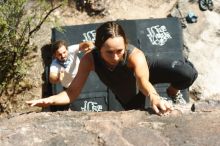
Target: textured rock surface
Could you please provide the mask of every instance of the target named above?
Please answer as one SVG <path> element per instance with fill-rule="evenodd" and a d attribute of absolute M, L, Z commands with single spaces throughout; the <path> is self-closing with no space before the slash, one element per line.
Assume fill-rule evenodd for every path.
<path fill-rule="evenodd" d="M 39 113 L 19 114 L 6 118 L 0 120 L 0 146 L 6 146 L 18 145 L 27 146 L 51 146 L 58 145 L 56 146 L 77 145 L 86 146 L 90 145 L 99 146 L 134 146 L 159 146 L 168 145 L 172 146 L 183 145 L 188 146 L 203 145 L 216 146 L 220 145 L 219 136 L 220 138 L 220 108 L 211 109 L 207 112 L 201 112 L 198 107 L 198 112 L 190 112 L 190 108 L 186 113 L 182 114 L 182 112 L 174 111 L 169 115 L 160 117 L 156 115 L 150 115 L 145 111 L 108 112 L 95 113 L 87 112 L 74 112 L 70 111 L 64 112 L 47 113 L 43 112 Z M 220 103 L 216 102 L 217 107 L 219 107 Z M 200 108 L 203 103 L 201 103 Z"/>

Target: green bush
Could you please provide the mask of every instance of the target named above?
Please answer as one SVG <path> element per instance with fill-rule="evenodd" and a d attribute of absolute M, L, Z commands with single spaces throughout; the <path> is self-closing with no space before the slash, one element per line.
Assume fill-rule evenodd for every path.
<path fill-rule="evenodd" d="M 47 3 L 41 0 L 30 1 L 26 0 L 1 0 L 0 3 L 0 62 L 0 97 L 8 88 L 12 89 L 12 93 L 16 93 L 15 92 L 19 85 L 19 83 L 23 78 L 25 76 L 26 70 L 28 66 L 27 61 L 24 61 L 24 58 L 29 55 L 33 48 L 30 44 L 30 38 L 40 29 L 41 25 L 45 22 L 48 17 L 53 11 L 61 6 L 61 4 L 57 6 L 51 3 Z"/>

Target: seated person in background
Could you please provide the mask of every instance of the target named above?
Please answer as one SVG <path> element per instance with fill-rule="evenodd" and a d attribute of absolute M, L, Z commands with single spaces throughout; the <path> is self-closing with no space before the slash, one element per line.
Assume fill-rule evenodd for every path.
<path fill-rule="evenodd" d="M 82 51 L 86 52 L 91 50 L 94 46 L 95 45 L 91 42 L 82 42 L 82 43 L 69 46 L 68 47 L 66 42 L 62 40 L 58 40 L 52 44 L 52 51 L 54 59 L 53 58 L 52 62 L 50 66 L 50 70 L 49 77 L 50 83 L 54 84 L 61 83 L 62 87 L 63 85 L 64 90 L 67 89 L 73 79 L 76 75 L 78 70 L 78 65 L 79 67 L 80 60 L 77 55 L 78 52 Z M 66 110 L 69 108 L 69 104 L 62 106 L 55 106 L 51 107 L 52 112 L 53 111 L 60 110 Z"/>
<path fill-rule="evenodd" d="M 65 90 L 69 86 L 72 80 L 76 75 L 78 70 L 78 65 L 79 67 L 80 60 L 77 55 L 78 52 L 81 51 L 87 52 L 87 51 L 91 50 L 94 46 L 92 42 L 83 42 L 79 44 L 72 45 L 67 47 L 67 43 L 64 41 L 60 40 L 55 42 L 52 44 L 52 51 L 54 58 L 52 61 L 50 68 L 50 70 L 49 79 L 52 84 L 61 83 Z"/>

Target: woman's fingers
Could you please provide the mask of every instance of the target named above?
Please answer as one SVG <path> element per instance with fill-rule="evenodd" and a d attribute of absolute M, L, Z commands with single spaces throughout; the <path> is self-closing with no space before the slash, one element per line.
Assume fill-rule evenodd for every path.
<path fill-rule="evenodd" d="M 162 111 L 166 111 L 167 109 L 166 105 L 165 107 L 165 102 L 164 101 L 160 101 L 160 105 L 159 106 L 161 107 L 159 107 Z"/>
<path fill-rule="evenodd" d="M 156 105 L 152 105 L 152 107 L 156 114 L 161 115 L 160 111 Z"/>
<path fill-rule="evenodd" d="M 166 108 L 170 110 L 170 111 L 174 110 L 173 105 L 170 103 L 166 101 L 165 100 L 165 104 Z"/>
<path fill-rule="evenodd" d="M 26 101 L 27 104 L 31 106 L 35 106 L 36 104 L 33 100 L 31 101 Z"/>
<path fill-rule="evenodd" d="M 40 100 L 36 100 L 26 101 L 27 104 L 33 107 L 34 106 L 44 107 L 48 106 L 48 103 L 43 100 L 45 99 L 38 99 Z"/>
<path fill-rule="evenodd" d="M 157 113 L 155 114 L 162 115 L 166 115 L 170 113 L 173 109 L 172 105 L 166 101 L 161 100 L 158 104 L 159 105 L 153 104 L 152 106 L 153 110 Z"/>

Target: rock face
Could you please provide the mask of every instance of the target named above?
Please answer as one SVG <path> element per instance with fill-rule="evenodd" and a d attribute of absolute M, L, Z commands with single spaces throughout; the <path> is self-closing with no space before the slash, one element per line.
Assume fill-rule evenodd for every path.
<path fill-rule="evenodd" d="M 196 81 L 192 87 L 191 86 L 191 91 L 195 91 L 197 94 L 196 96 L 201 99 L 219 99 L 220 91 L 220 78 L 217 76 L 220 74 L 220 70 L 216 68 L 220 61 L 220 34 L 219 36 L 220 30 L 220 1 L 213 0 L 214 6 L 215 7 L 213 11 L 202 11 L 198 8 L 198 4 L 196 3 L 193 4 L 187 3 L 180 5 L 180 9 L 185 17 L 188 12 L 193 11 L 198 17 L 198 23 L 188 24 L 186 29 L 184 31 L 184 36 L 185 42 L 188 47 L 188 55 L 189 59 L 193 62 L 197 69 L 199 73 L 199 75 Z"/>
<path fill-rule="evenodd" d="M 201 103 L 200 106 L 195 105 L 196 111 L 198 112 L 188 112 L 184 114 L 178 111 L 174 111 L 169 115 L 160 117 L 156 115 L 150 115 L 145 111 L 108 112 L 95 113 L 89 112 L 73 112 L 71 111 L 51 113 L 51 112 L 32 113 L 19 115 L 15 115 L 9 118 L 1 119 L 0 124 L 0 146 L 10 146 L 15 145 L 30 146 L 74 146 L 72 145 L 91 146 L 136 146 L 163 146 L 168 145 L 172 146 L 183 145 L 204 145 L 215 146 L 220 145 L 219 136 L 220 138 L 220 105 L 217 101 L 214 105 L 218 105 L 216 109 L 209 109 L 209 112 L 201 112 L 200 108 L 209 103 Z"/>

